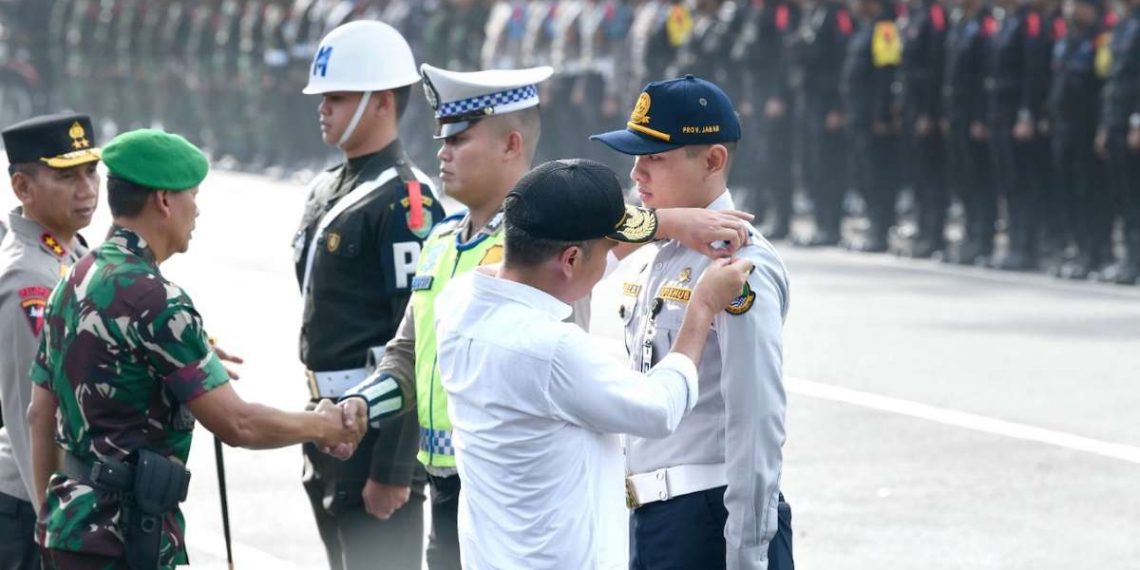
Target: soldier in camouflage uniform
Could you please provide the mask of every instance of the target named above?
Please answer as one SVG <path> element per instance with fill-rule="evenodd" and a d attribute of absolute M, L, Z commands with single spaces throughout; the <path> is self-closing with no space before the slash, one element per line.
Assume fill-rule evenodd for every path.
<path fill-rule="evenodd" d="M 115 137 L 103 151 L 109 173 L 108 196 L 115 224 L 107 240 L 79 261 L 53 291 L 45 313 L 43 335 L 30 375 L 35 385 L 29 411 L 36 496 L 46 496 L 39 537 L 48 567 L 64 570 L 113 569 L 128 567 L 167 568 L 186 563 L 183 518 L 177 503 L 184 499 L 188 474 L 185 469 L 196 419 L 231 445 L 269 449 L 313 440 L 346 456 L 364 433 L 363 406 L 339 408 L 326 400 L 312 412 L 286 412 L 242 401 L 229 383 L 231 375 L 222 361 L 241 362 L 212 345 L 188 294 L 162 276 L 158 264 L 187 249 L 197 213 L 196 194 L 209 166 L 203 153 L 180 136 L 153 130 L 137 130 Z M 177 491 L 154 499 L 145 482 Z M 146 532 L 137 521 L 149 521 L 161 527 L 161 536 Z M 56 445 L 66 451 L 61 464 Z M 146 508 L 150 498 L 162 507 Z"/>
<path fill-rule="evenodd" d="M 65 114 L 33 118 L 5 129 L 3 136 L 10 166 L 12 188 L 23 204 L 8 215 L 12 230 L 7 239 L 0 242 L 0 405 L 3 412 L 0 435 L 0 569 L 29 570 L 40 567 L 34 536 L 36 509 L 42 501 L 34 492 L 30 449 L 25 414 L 33 387 L 26 376 L 36 352 L 45 303 L 61 275 L 87 251 L 77 232 L 89 224 L 98 199 L 99 181 L 96 166 L 99 159 L 90 118 L 81 115 Z"/>

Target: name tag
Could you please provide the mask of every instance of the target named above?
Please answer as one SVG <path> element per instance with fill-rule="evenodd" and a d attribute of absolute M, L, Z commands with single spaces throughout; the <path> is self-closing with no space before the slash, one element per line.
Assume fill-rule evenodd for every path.
<path fill-rule="evenodd" d="M 660 289 L 659 297 L 663 299 L 684 303 L 688 303 L 692 294 L 691 288 L 672 286 L 667 286 Z"/>
<path fill-rule="evenodd" d="M 627 282 L 623 284 L 623 290 L 622 288 L 623 295 L 631 297 L 637 297 L 641 290 L 641 284 Z"/>
<path fill-rule="evenodd" d="M 431 288 L 434 280 L 434 276 L 428 275 L 418 275 L 413 277 L 410 287 L 412 291 L 426 290 Z"/>

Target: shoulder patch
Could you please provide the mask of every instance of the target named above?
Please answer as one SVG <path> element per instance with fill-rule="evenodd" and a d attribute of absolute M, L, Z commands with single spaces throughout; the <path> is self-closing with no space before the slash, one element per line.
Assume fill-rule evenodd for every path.
<path fill-rule="evenodd" d="M 20 289 L 18 292 L 21 310 L 25 316 L 34 336 L 39 336 L 43 327 L 46 303 L 51 293 L 51 289 L 43 286 L 32 286 Z"/>
<path fill-rule="evenodd" d="M 930 15 L 932 24 L 935 30 L 940 32 L 945 30 L 946 26 L 946 16 L 945 11 L 941 4 L 935 3 L 930 7 Z"/>
<path fill-rule="evenodd" d="M 755 298 L 755 294 L 747 282 L 746 282 L 742 290 L 742 294 L 730 303 L 726 310 L 730 315 L 741 315 L 749 311 L 753 306 Z"/>
<path fill-rule="evenodd" d="M 847 36 L 851 35 L 853 28 L 853 24 L 849 13 L 844 9 L 839 9 L 836 14 L 836 20 L 838 29 L 842 35 Z"/>

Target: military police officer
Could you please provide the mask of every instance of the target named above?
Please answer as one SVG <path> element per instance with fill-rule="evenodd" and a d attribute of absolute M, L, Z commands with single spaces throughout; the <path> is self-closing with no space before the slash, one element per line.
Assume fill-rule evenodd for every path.
<path fill-rule="evenodd" d="M 316 50 L 304 94 L 320 95 L 319 122 L 323 142 L 340 150 L 345 162 L 318 175 L 311 183 L 307 205 L 294 241 L 296 275 L 304 303 L 299 355 L 306 368 L 312 401 L 338 397 L 367 377 L 370 354 L 378 355 L 394 333 L 408 302 L 421 245 L 443 213 L 429 178 L 410 164 L 398 139 L 398 123 L 418 75 L 410 47 L 398 31 L 383 22 L 362 20 L 344 24 L 327 34 Z M 413 416 L 396 419 L 397 425 L 370 431 L 361 452 L 343 465 L 329 460 L 312 445 L 305 446 L 304 483 L 331 566 L 335 569 L 418 567 L 422 554 L 422 526 L 425 474 L 414 458 L 418 439 Z"/>
<path fill-rule="evenodd" d="M 0 352 L 0 404 L 3 420 L 0 429 L 0 561 L 0 568 L 19 570 L 40 568 L 33 535 L 36 513 L 42 499 L 34 490 L 31 453 L 25 415 L 33 387 L 28 376 L 44 321 L 45 303 L 60 277 L 87 251 L 77 232 L 89 224 L 97 204 L 100 183 L 96 168 L 100 156 L 90 119 L 85 115 L 59 114 L 33 118 L 5 129 L 3 134 L 13 189 L 22 204 L 8 215 L 12 233 L 0 243 Z"/>

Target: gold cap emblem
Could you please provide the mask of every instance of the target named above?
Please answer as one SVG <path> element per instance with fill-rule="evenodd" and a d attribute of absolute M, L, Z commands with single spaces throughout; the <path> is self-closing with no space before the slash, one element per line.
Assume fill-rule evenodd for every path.
<path fill-rule="evenodd" d="M 650 119 L 648 115 L 651 103 L 651 99 L 648 93 L 642 91 L 630 116 L 629 123 L 642 125 L 650 123 Z"/>
<path fill-rule="evenodd" d="M 90 147 L 90 143 L 86 136 L 86 131 L 80 123 L 81 122 L 75 121 L 68 131 L 69 136 L 73 139 L 72 146 L 76 150 L 88 148 Z"/>

